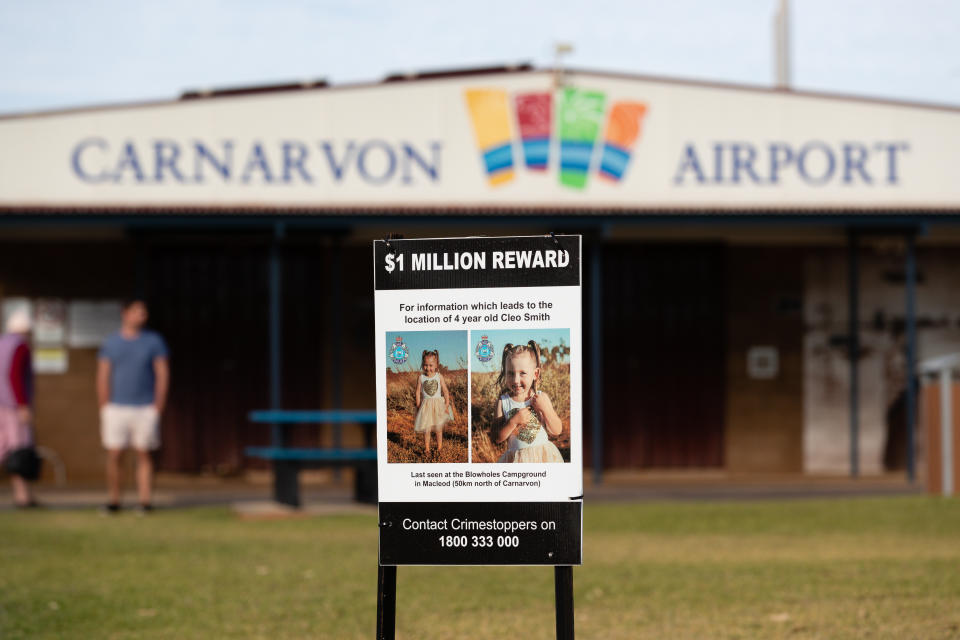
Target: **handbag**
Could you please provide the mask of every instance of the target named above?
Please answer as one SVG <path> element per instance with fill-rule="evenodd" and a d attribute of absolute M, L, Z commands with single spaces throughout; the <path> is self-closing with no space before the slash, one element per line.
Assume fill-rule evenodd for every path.
<path fill-rule="evenodd" d="M 24 447 L 10 452 L 4 461 L 4 467 L 7 472 L 11 474 L 20 476 L 25 479 L 33 482 L 39 478 L 42 464 L 42 461 L 33 447 Z"/>

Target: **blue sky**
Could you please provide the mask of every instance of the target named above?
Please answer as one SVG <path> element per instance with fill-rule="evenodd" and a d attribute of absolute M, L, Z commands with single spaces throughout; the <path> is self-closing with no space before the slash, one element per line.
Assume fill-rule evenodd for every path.
<path fill-rule="evenodd" d="M 532 339 L 537 341 L 541 348 L 548 348 L 559 344 L 562 340 L 564 344 L 570 345 L 569 329 L 526 329 L 522 330 L 505 330 L 471 331 L 470 342 L 471 346 L 470 361 L 471 370 L 480 371 L 498 371 L 501 365 L 502 349 L 504 344 L 524 344 Z M 487 363 L 480 363 L 475 354 L 475 348 L 484 335 L 494 344 L 496 355 L 494 359 Z"/>
<path fill-rule="evenodd" d="M 772 18 L 779 0 L 663 0 L 522 2 L 499 0 L 471 3 L 430 0 L 329 2 L 237 0 L 167 0 L 163 2 L 130 2 L 126 0 L 10 0 L 0 3 L 0 113 L 171 98 L 188 89 L 285 82 L 324 77 L 335 83 L 378 80 L 390 72 L 473 66 L 528 61 L 539 67 L 553 66 L 553 43 L 566 40 L 576 47 L 566 60 L 571 67 L 762 85 L 772 84 Z M 791 6 L 793 86 L 798 89 L 960 105 L 960 3 L 947 0 L 794 0 Z"/>
<path fill-rule="evenodd" d="M 458 369 L 458 357 L 462 359 L 463 363 L 467 363 L 467 331 L 400 331 L 387 333 L 383 351 L 385 358 L 386 365 L 394 371 L 412 371 L 419 370 L 422 350 L 438 350 L 441 365 L 453 369 Z M 387 355 L 398 335 L 408 347 L 410 356 L 407 362 L 401 365 L 395 365 Z"/>

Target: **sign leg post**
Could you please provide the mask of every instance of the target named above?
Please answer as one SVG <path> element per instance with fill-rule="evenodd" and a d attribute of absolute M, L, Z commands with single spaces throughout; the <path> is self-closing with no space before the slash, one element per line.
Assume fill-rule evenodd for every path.
<path fill-rule="evenodd" d="M 396 586 L 397 566 L 380 566 L 378 568 L 377 630 L 376 640 L 394 640 L 395 636 L 396 602 Z"/>
<path fill-rule="evenodd" d="M 555 566 L 555 595 L 556 617 L 556 640 L 574 640 L 573 575 L 573 566 Z"/>

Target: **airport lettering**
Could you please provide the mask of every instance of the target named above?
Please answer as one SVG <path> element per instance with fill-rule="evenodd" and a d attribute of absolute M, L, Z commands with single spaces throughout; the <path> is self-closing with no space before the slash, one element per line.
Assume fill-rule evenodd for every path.
<path fill-rule="evenodd" d="M 844 142 L 833 145 L 816 139 L 799 145 L 782 142 L 772 142 L 762 145 L 745 142 L 718 142 L 701 146 L 689 141 L 682 149 L 674 176 L 674 184 L 679 186 L 702 185 L 764 185 L 775 186 L 785 180 L 798 178 L 805 184 L 816 187 L 829 184 L 854 185 L 898 185 L 900 178 L 900 159 L 911 149 L 906 141 L 880 141 L 870 144 L 859 142 Z"/>
<path fill-rule="evenodd" d="M 260 140 L 242 144 L 232 140 L 207 141 L 195 140 L 187 142 L 168 139 L 156 139 L 145 143 L 126 140 L 118 144 L 101 137 L 91 137 L 78 142 L 71 152 L 71 168 L 77 178 L 89 184 L 201 184 L 214 183 L 308 185 L 317 183 L 338 184 L 346 180 L 358 180 L 374 186 L 393 184 L 412 185 L 438 182 L 440 178 L 442 142 L 432 141 L 418 145 L 405 141 L 393 142 L 381 139 L 336 141 L 322 140 L 311 143 L 303 140 L 282 140 L 270 143 Z"/>

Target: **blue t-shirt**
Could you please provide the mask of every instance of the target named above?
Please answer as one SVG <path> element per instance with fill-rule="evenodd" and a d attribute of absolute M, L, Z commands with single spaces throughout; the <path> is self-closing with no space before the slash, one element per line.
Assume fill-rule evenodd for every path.
<path fill-rule="evenodd" d="M 110 336 L 101 347 L 98 357 L 109 361 L 111 366 L 110 385 L 110 403 L 122 405 L 148 405 L 154 402 L 155 376 L 153 362 L 155 358 L 169 356 L 167 347 L 160 334 L 143 329 L 135 339 L 126 339 L 119 332 Z"/>

